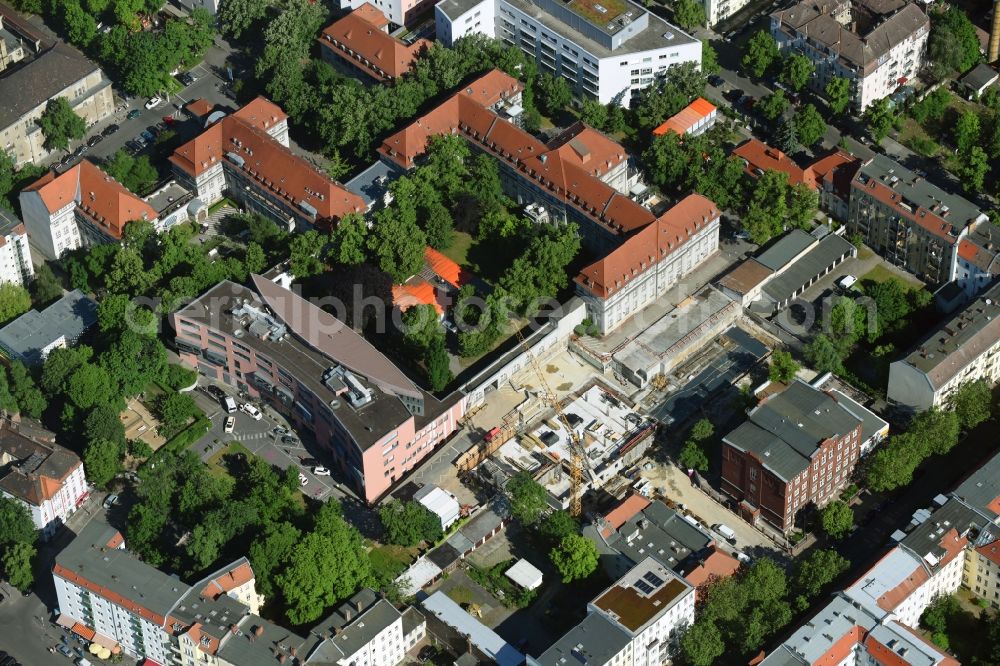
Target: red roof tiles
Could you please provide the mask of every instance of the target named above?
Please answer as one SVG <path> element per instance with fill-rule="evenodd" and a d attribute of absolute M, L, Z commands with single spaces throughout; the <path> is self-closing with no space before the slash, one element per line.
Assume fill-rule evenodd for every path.
<path fill-rule="evenodd" d="M 214 599 L 243 585 L 255 578 L 253 571 L 248 561 L 242 559 L 239 564 L 221 575 L 210 581 L 206 585 L 201 592 L 201 596 L 207 598 Z"/>
<path fill-rule="evenodd" d="M 717 107 L 700 96 L 679 112 L 654 129 L 652 133 L 657 137 L 671 131 L 682 136 L 692 130 L 696 125 L 717 112 Z"/>
<path fill-rule="evenodd" d="M 647 226 L 631 237 L 605 257 L 582 270 L 575 281 L 597 296 L 605 298 L 651 267 L 685 243 L 704 226 L 719 216 L 718 208 L 712 201 L 698 194 L 691 194 L 674 206 L 652 224 Z"/>
<path fill-rule="evenodd" d="M 765 171 L 771 170 L 787 174 L 789 185 L 804 183 L 816 190 L 816 179 L 811 169 L 804 170 L 782 152 L 763 143 L 756 139 L 751 139 L 735 149 L 732 154 L 743 159 L 747 162 L 746 172 L 755 178 L 759 175 L 756 170 Z"/>
<path fill-rule="evenodd" d="M 833 191 L 842 199 L 849 199 L 850 184 L 861 165 L 861 160 L 843 150 L 839 150 L 818 160 L 807 168 L 812 173 L 817 185 L 829 183 Z"/>
<path fill-rule="evenodd" d="M 640 494 L 633 494 L 620 503 L 616 508 L 603 517 L 608 524 L 611 530 L 617 530 L 627 521 L 649 506 L 652 503 L 647 498 Z"/>
<path fill-rule="evenodd" d="M 198 98 L 186 104 L 184 109 L 193 116 L 201 118 L 209 115 L 216 106 L 202 98 Z"/>
<path fill-rule="evenodd" d="M 439 314 L 443 314 L 443 308 L 437 300 L 437 293 L 433 285 L 423 280 L 419 280 L 401 285 L 393 285 L 392 290 L 393 304 L 403 312 L 417 305 L 432 305 Z"/>
<path fill-rule="evenodd" d="M 625 148 L 605 135 L 581 122 L 577 122 L 549 143 L 549 148 L 557 152 L 564 161 L 584 169 L 594 176 L 601 177 L 628 159 Z"/>
<path fill-rule="evenodd" d="M 692 585 L 697 588 L 723 578 L 734 575 L 740 567 L 740 562 L 735 558 L 718 549 L 713 549 L 710 555 L 685 574 L 685 579 Z"/>
<path fill-rule="evenodd" d="M 366 3 L 326 28 L 318 40 L 324 49 L 357 67 L 378 80 L 394 79 L 408 72 L 423 50 L 431 45 L 426 39 L 419 39 L 409 46 L 388 34 L 386 28 L 388 21 L 382 13 L 372 5 Z"/>

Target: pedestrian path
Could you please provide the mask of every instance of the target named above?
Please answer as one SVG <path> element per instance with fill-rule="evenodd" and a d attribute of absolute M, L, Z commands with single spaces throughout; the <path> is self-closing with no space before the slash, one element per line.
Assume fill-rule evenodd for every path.
<path fill-rule="evenodd" d="M 210 214 L 204 223 L 207 229 L 206 234 L 211 235 L 219 234 L 219 226 L 225 218 L 239 213 L 238 210 L 225 204 Z"/>

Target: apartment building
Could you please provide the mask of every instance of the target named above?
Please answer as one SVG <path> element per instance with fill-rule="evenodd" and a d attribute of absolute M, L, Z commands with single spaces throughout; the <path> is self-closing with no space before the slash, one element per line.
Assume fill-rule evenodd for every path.
<path fill-rule="evenodd" d="M 842 0 L 826 3 L 813 0 L 806 0 L 791 7 L 771 13 L 771 32 L 783 54 L 795 53 L 807 56 L 815 66 L 815 75 L 810 78 L 808 86 L 822 94 L 830 80 L 835 77 L 847 78 L 851 83 L 852 111 L 861 114 L 874 102 L 890 95 L 900 86 L 915 78 L 923 66 L 930 26 L 930 19 L 916 3 L 908 3 L 904 0 Z"/>
<path fill-rule="evenodd" d="M 435 6 L 437 38 L 449 47 L 462 37 L 472 34 L 485 34 L 519 48 L 538 63 L 540 70 L 566 79 L 578 97 L 596 99 L 603 104 L 614 102 L 628 107 L 637 92 L 649 86 L 671 66 L 689 62 L 700 66 L 702 45 L 700 41 L 629 0 L 569 0 L 443 0 Z"/>
<path fill-rule="evenodd" d="M 851 183 L 848 232 L 860 234 L 868 246 L 887 260 L 932 284 L 943 284 L 958 278 L 958 262 L 956 249 L 960 240 L 968 235 L 972 226 L 989 221 L 986 214 L 970 201 L 941 189 L 884 155 L 878 154 L 861 166 Z"/>
<path fill-rule="evenodd" d="M 30 366 L 41 365 L 52 350 L 74 346 L 82 335 L 97 322 L 97 301 L 76 290 L 64 294 L 61 298 L 41 311 L 32 309 L 0 328 L 0 348 L 8 359 L 19 361 Z"/>
<path fill-rule="evenodd" d="M 933 332 L 904 358 L 890 364 L 887 398 L 891 404 L 918 411 L 946 405 L 951 395 L 964 384 L 982 379 L 992 386 L 1000 380 L 1000 283 L 989 289 L 956 316 Z"/>
<path fill-rule="evenodd" d="M 344 63 L 378 81 L 391 81 L 410 71 L 415 61 L 432 44 L 422 37 L 407 43 L 389 34 L 389 19 L 373 5 L 366 3 L 324 29 L 319 39 L 323 59 L 335 65 Z"/>
<path fill-rule="evenodd" d="M 704 0 L 704 9 L 706 20 L 706 25 L 711 28 L 735 14 L 749 3 L 749 0 Z"/>
<path fill-rule="evenodd" d="M 339 0 L 339 8 L 343 10 L 356 10 L 367 4 L 371 5 L 384 15 L 387 20 L 396 26 L 413 25 L 413 23 L 427 17 L 434 7 L 435 0 Z"/>
<path fill-rule="evenodd" d="M 327 228 L 346 213 L 366 211 L 366 205 L 363 199 L 329 178 L 304 159 L 289 151 L 287 116 L 279 107 L 262 97 L 257 97 L 237 111 L 214 122 L 200 135 L 178 148 L 169 159 L 177 182 L 196 194 L 205 205 L 211 205 L 227 195 L 247 209 L 269 218 L 289 230 L 296 229 Z"/>
<path fill-rule="evenodd" d="M 9 211 L 0 208 L 0 283 L 13 283 L 18 285 L 27 286 L 34 277 L 34 270 L 31 255 L 27 230 L 24 224 Z"/>
<path fill-rule="evenodd" d="M 23 60 L 34 50 L 38 50 L 40 39 L 35 31 L 10 8 L 5 5 L 0 5 L 0 73 Z"/>
<path fill-rule="evenodd" d="M 380 157 L 388 163 L 409 170 L 425 152 L 431 137 L 446 134 L 456 134 L 465 138 L 474 151 L 486 153 L 496 158 L 505 192 L 539 223 L 577 223 L 584 247 L 602 256 L 618 246 L 630 234 L 653 223 L 657 219 L 650 211 L 622 192 L 622 188 L 635 182 L 627 166 L 628 157 L 623 147 L 581 124 L 571 129 L 580 131 L 572 137 L 566 132 L 547 145 L 513 123 L 521 112 L 522 83 L 498 70 L 493 70 L 470 84 L 410 125 L 387 138 L 379 148 Z"/>
<path fill-rule="evenodd" d="M 588 315 L 603 335 L 608 333 L 666 292 L 718 250 L 720 212 L 713 202 L 699 194 L 690 194 L 650 224 L 633 235 L 603 258 L 583 269 L 575 279 L 577 294 L 586 302 Z"/>
<path fill-rule="evenodd" d="M 82 504 L 90 494 L 82 462 L 76 454 L 55 443 L 54 434 L 27 423 L 21 424 L 3 418 L 0 422 L 0 494 L 27 507 L 34 525 L 44 539 L 51 537 Z"/>
<path fill-rule="evenodd" d="M 120 241 L 125 225 L 132 221 L 143 220 L 156 224 L 158 219 L 156 210 L 116 181 L 86 158 L 61 174 L 51 171 L 24 189 L 19 196 L 23 217 L 32 242 L 47 259 L 58 259 L 67 251 L 86 246 Z"/>
<path fill-rule="evenodd" d="M 370 589 L 361 589 L 304 637 L 261 618 L 258 613 L 264 600 L 256 591 L 254 571 L 244 557 L 191 584 L 149 566 L 128 552 L 120 532 L 96 518 L 58 555 L 52 571 L 60 614 L 56 621 L 87 641 L 113 650 L 118 648 L 130 657 L 160 666 L 251 666 L 274 663 L 329 664 L 367 664 L 371 666 L 396 666 L 425 633 L 425 625 L 420 614 L 410 610 L 402 613 Z"/>
<path fill-rule="evenodd" d="M 747 420 L 722 439 L 722 491 L 739 503 L 740 515 L 754 524 L 763 521 L 785 534 L 793 530 L 796 513 L 807 505 L 825 506 L 847 484 L 863 450 L 869 445 L 864 441 L 865 410 L 852 401 L 841 400 L 835 392 L 827 393 L 797 379 L 781 391 L 765 398 L 749 412 Z"/>
<path fill-rule="evenodd" d="M 586 618 L 537 658 L 528 662 L 534 666 L 559 666 L 571 660 L 597 666 L 642 666 L 667 663 L 674 652 L 676 639 L 682 630 L 695 621 L 695 589 L 681 577 L 651 557 L 646 557 L 588 604 Z"/>
<path fill-rule="evenodd" d="M 274 407 L 298 427 L 312 432 L 318 444 L 325 448 L 361 497 L 372 503 L 454 432 L 465 408 L 465 396 L 456 394 L 441 401 L 420 389 L 403 371 L 340 320 L 287 288 L 258 275 L 252 275 L 250 288 L 224 281 L 170 317 L 180 360 L 208 376 L 226 382 Z"/>
<path fill-rule="evenodd" d="M 53 44 L 44 42 L 22 21 L 17 21 L 10 9 L 4 11 L 4 30 L 8 35 L 15 31 L 21 51 L 19 62 L 12 62 L 12 53 L 7 51 L 8 66 L 0 72 L 0 98 L 5 102 L 0 107 L 0 149 L 12 155 L 18 167 L 31 163 L 39 163 L 50 155 L 51 151 L 44 147 L 45 138 L 37 122 L 50 101 L 60 97 L 66 98 L 72 108 L 90 126 L 110 116 L 114 110 L 111 82 L 97 65 L 72 46 L 59 41 Z"/>

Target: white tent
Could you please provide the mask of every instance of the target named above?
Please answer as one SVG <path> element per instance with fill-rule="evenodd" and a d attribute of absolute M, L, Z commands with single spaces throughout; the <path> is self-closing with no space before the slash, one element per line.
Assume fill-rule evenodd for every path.
<path fill-rule="evenodd" d="M 543 573 L 525 559 L 521 559 L 506 571 L 505 575 L 522 588 L 529 590 L 533 590 L 539 587 L 543 581 Z"/>

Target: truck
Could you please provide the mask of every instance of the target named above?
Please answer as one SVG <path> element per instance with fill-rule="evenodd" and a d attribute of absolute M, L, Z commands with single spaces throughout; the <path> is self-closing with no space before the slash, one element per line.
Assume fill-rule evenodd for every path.
<path fill-rule="evenodd" d="M 222 405 L 227 413 L 231 414 L 237 412 L 237 406 L 236 402 L 233 397 L 229 396 L 224 396 L 222 400 Z"/>
<path fill-rule="evenodd" d="M 721 535 L 730 543 L 734 544 L 736 540 L 736 533 L 729 526 L 720 523 L 713 528 Z"/>

